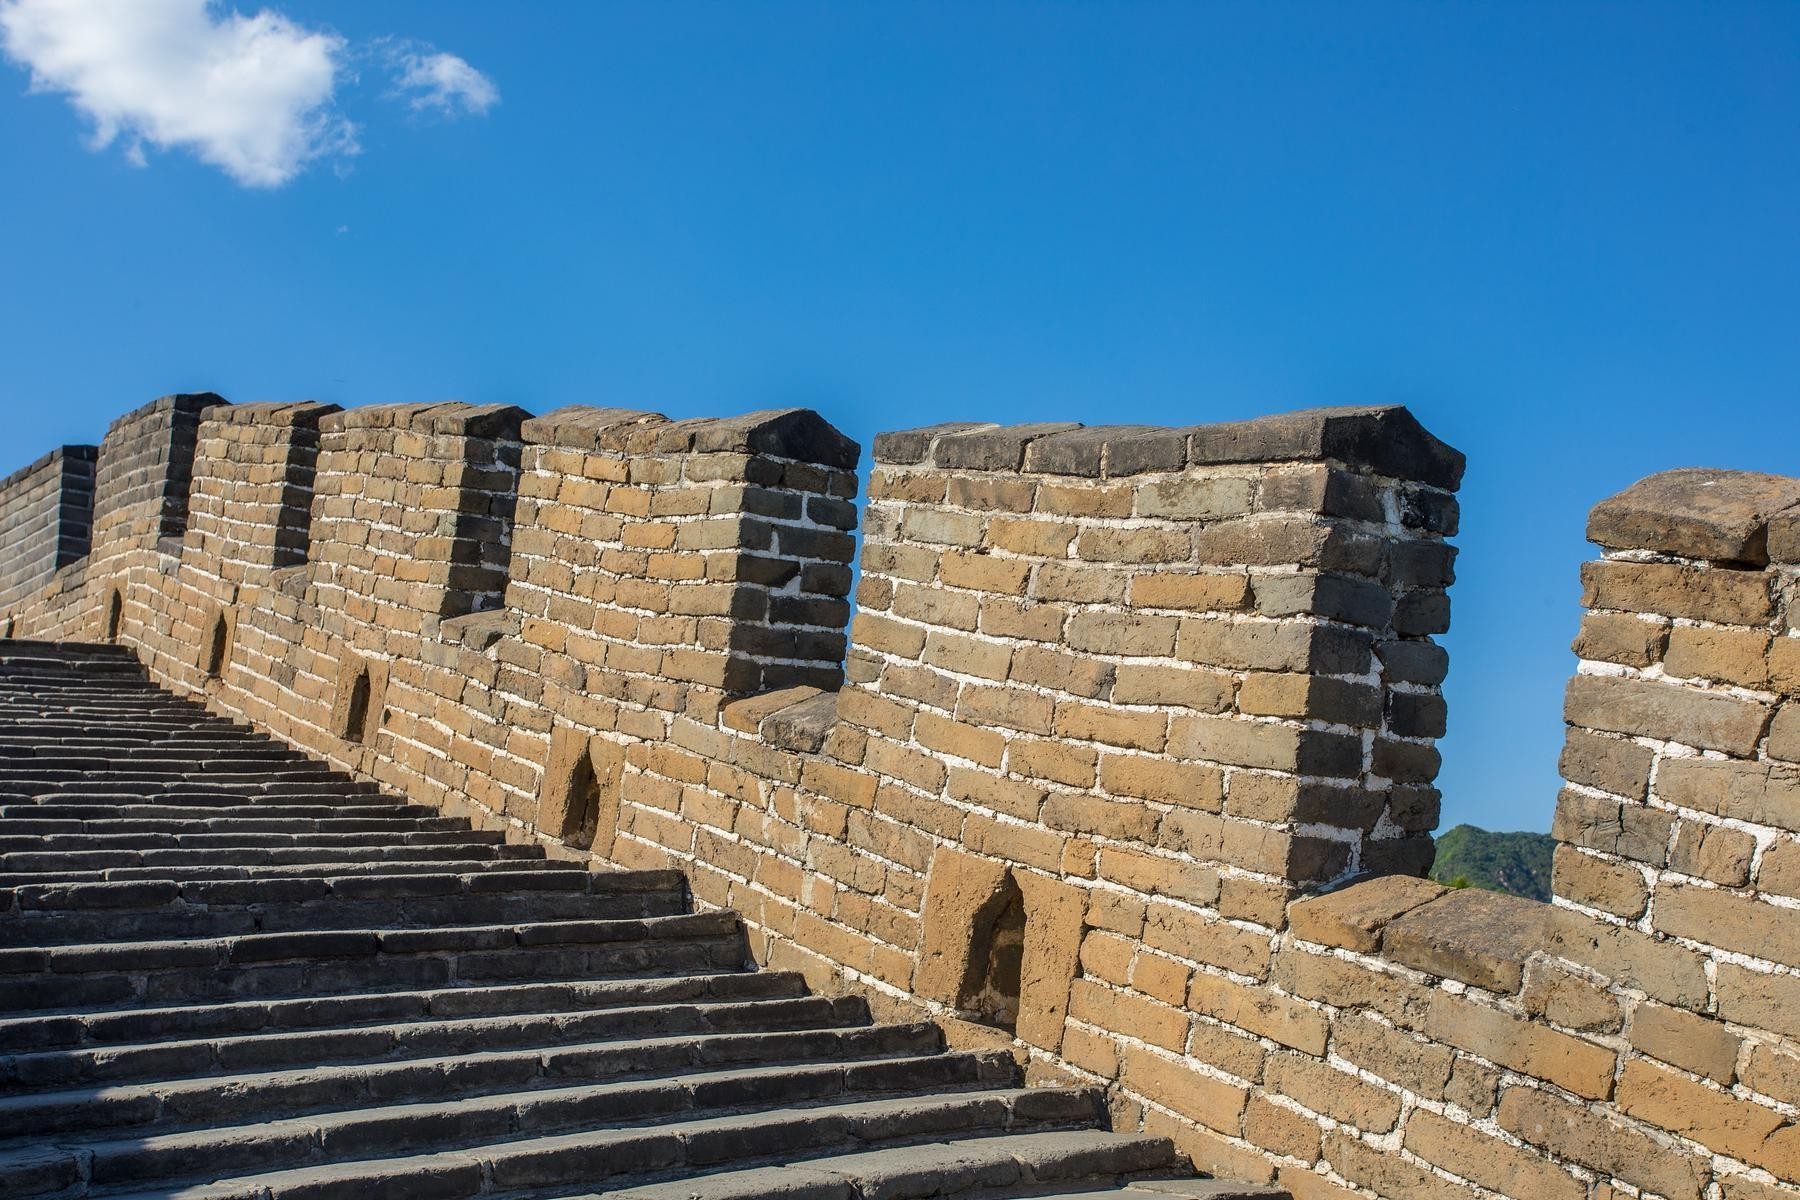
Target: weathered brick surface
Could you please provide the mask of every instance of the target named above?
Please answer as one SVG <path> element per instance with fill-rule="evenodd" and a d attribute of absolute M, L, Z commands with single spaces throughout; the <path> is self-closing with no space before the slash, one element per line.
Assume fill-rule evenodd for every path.
<path fill-rule="evenodd" d="M 21 603 L 43 588 L 57 571 L 86 556 L 90 548 L 97 446 L 63 446 L 0 480 L 0 545 L 5 547 L 5 560 L 0 562 L 0 623 L 12 618 Z"/>
<path fill-rule="evenodd" d="M 936 1015 L 966 1044 L 997 1043 L 994 971 L 1016 970 L 1016 1049 L 1038 1076 L 1106 1082 L 1116 1124 L 1170 1135 L 1197 1161 L 1286 1186 L 1297 1196 L 1760 1199 L 1792 1186 L 1800 959 L 1785 919 L 1800 888 L 1800 780 L 1781 715 L 1800 678 L 1782 539 L 1746 528 L 1744 508 L 1709 485 L 1704 512 L 1664 536 L 1638 505 L 1601 523 L 1610 556 L 1583 572 L 1589 607 L 1569 698 L 1555 908 L 1445 889 L 1408 876 L 1429 864 L 1446 659 L 1441 649 L 1461 461 L 1400 410 L 1335 410 L 1195 429 L 959 426 L 883 435 L 876 448 L 853 624 L 849 596 L 856 448 L 806 412 L 682 423 L 623 409 L 567 409 L 542 417 L 444 404 L 331 413 L 302 405 L 219 410 L 198 427 L 186 536 L 176 552 L 152 487 L 120 492 L 145 517 L 31 599 L 21 617 L 44 636 L 98 636 L 114 588 L 126 604 L 120 634 L 162 679 L 334 762 L 557 854 L 631 867 L 681 867 L 701 904 L 742 911 L 758 959 L 867 996 L 888 1016 Z"/>

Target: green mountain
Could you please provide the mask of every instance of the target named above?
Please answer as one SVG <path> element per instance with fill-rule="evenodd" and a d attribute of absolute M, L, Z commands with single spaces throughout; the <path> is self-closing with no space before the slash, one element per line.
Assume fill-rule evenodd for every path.
<path fill-rule="evenodd" d="M 1463 823 L 1436 837 L 1437 856 L 1431 874 L 1434 880 L 1454 886 L 1471 886 L 1506 892 L 1542 901 L 1550 900 L 1554 839 L 1546 834 L 1527 832 L 1492 832 Z"/>

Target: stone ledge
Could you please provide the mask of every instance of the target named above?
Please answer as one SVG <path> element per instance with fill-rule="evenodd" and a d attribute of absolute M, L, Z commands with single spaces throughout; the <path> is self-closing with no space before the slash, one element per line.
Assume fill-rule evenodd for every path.
<path fill-rule="evenodd" d="M 1771 561 L 1771 519 L 1800 504 L 1800 479 L 1752 472 L 1691 468 L 1655 473 L 1595 506 L 1587 523 L 1587 539 L 1611 550 L 1644 550 L 1686 558 L 1761 566 Z M 1793 561 L 1793 549 L 1782 538 L 1783 561 Z"/>
<path fill-rule="evenodd" d="M 322 418 L 343 411 L 339 405 L 309 401 L 293 402 L 260 402 L 220 406 L 217 411 L 208 414 L 206 420 L 235 425 L 267 425 L 303 428 L 317 428 Z"/>
<path fill-rule="evenodd" d="M 893 465 L 926 465 L 947 469 L 1018 471 L 1099 478 L 1222 464 L 1335 460 L 1446 490 L 1459 487 L 1465 463 L 1464 456 L 1428 433 L 1404 406 L 1311 409 L 1246 421 L 1179 427 L 1131 425 L 1090 427 L 1062 422 L 1010 426 L 958 423 L 880 434 L 875 441 L 876 462 Z"/>
<path fill-rule="evenodd" d="M 762 410 L 727 418 L 698 418 L 673 421 L 658 413 L 620 408 L 568 406 L 525 422 L 522 433 L 528 442 L 580 450 L 629 454 L 720 453 L 761 454 L 846 470 L 854 469 L 860 460 L 861 448 L 814 411 L 807 409 Z"/>
<path fill-rule="evenodd" d="M 340 410 L 322 417 L 318 425 L 322 432 L 336 432 L 357 429 L 398 429 L 431 434 L 473 437 L 517 439 L 521 424 L 531 415 L 521 408 L 504 405 L 475 405 L 458 402 L 372 405 Z"/>

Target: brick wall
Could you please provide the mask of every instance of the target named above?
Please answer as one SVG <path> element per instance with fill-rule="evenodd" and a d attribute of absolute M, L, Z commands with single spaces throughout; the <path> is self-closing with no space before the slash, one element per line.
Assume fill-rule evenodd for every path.
<path fill-rule="evenodd" d="M 6 558 L 0 562 L 0 624 L 10 619 L 18 604 L 44 587 L 58 570 L 88 554 L 91 533 L 96 446 L 63 446 L 0 480 L 0 546 L 6 547 Z"/>
<path fill-rule="evenodd" d="M 144 517 L 25 606 L 21 633 L 95 637 L 116 591 L 128 614 L 119 631 L 161 679 L 340 765 L 595 866 L 679 866 L 703 902 L 741 911 L 760 959 L 869 996 L 884 1015 L 942 1019 L 957 1040 L 1013 1046 L 1034 1076 L 1107 1082 L 1117 1125 L 1171 1133 L 1203 1167 L 1283 1183 L 1299 1197 L 1770 1200 L 1800 1176 L 1789 966 L 1781 922 L 1780 691 L 1774 676 L 1739 676 L 1746 634 L 1773 673 L 1785 635 L 1786 529 L 1764 500 L 1741 543 L 1717 552 L 1653 539 L 1723 520 L 1718 487 L 1597 512 L 1607 563 L 1687 572 L 1598 608 L 1646 627 L 1641 665 L 1590 652 L 1574 685 L 1556 905 L 1444 889 L 1416 878 L 1430 862 L 1449 579 L 1461 460 L 1400 409 L 1325 410 L 1193 429 L 958 426 L 878 439 L 854 620 L 845 650 L 857 448 L 807 411 L 674 423 L 654 414 L 574 407 L 529 420 L 517 410 L 435 404 L 334 412 L 306 405 L 196 411 L 190 518 L 178 548 L 163 536 L 155 471 L 101 501 Z M 182 441 L 154 419 L 116 426 L 111 443 L 159 428 L 166 496 Z M 1704 631 L 1710 666 L 1672 678 L 1665 657 Z M 1637 873 L 1643 910 L 1592 883 Z M 1753 575 L 1765 606 L 1730 606 Z M 1742 834 L 1755 843 L 1741 880 L 1731 865 Z"/>

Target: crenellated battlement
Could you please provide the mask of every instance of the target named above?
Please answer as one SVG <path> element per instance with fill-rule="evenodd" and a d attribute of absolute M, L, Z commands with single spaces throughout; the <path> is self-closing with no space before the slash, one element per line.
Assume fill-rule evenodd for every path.
<path fill-rule="evenodd" d="M 1770 1200 L 1800 1180 L 1800 960 L 1790 928 L 1800 875 L 1796 623 L 1788 609 L 1800 556 L 1800 481 L 1718 472 L 1659 475 L 1595 509 L 1578 673 L 1569 690 L 1555 904 L 1443 888 L 1419 878 L 1431 863 L 1447 631 L 1462 460 L 1400 407 L 1327 409 L 1188 428 L 960 424 L 877 438 L 853 598 L 858 448 L 815 413 L 792 409 L 713 420 L 584 407 L 246 405 L 182 395 L 120 418 L 93 457 L 92 541 L 80 558 L 81 455 L 44 460 L 0 483 L 0 629 L 15 637 L 123 642 L 162 683 L 414 798 L 596 867 L 679 867 L 701 902 L 742 913 L 758 959 L 870 997 L 883 1014 L 941 1019 L 961 1042 L 1009 1046 L 1037 1076 L 1106 1082 L 1117 1126 L 1171 1134 L 1205 1168 L 1282 1183 L 1297 1197 Z"/>

